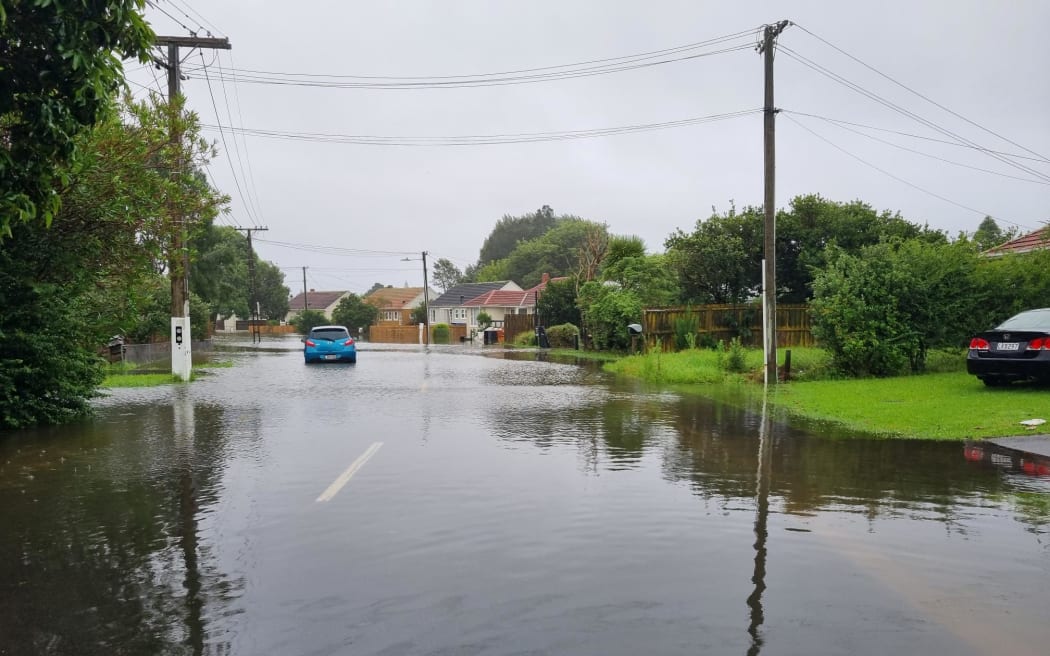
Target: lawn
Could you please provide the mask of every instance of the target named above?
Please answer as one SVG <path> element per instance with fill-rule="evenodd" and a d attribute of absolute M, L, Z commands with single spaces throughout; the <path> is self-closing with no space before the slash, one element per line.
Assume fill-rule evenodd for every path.
<path fill-rule="evenodd" d="M 806 420 L 832 424 L 863 435 L 933 439 L 963 439 L 1017 435 L 1029 433 L 1019 421 L 1036 418 L 1050 419 L 1050 388 L 1018 385 L 1001 388 L 986 388 L 978 379 L 965 373 L 965 355 L 959 350 L 929 352 L 926 374 L 887 378 L 845 379 L 837 376 L 825 351 L 818 348 L 792 348 L 791 381 L 777 386 L 772 399 L 778 410 Z M 657 383 L 696 386 L 698 392 L 722 399 L 727 388 L 734 388 L 738 399 L 741 383 L 760 383 L 743 386 L 761 394 L 762 353 L 750 348 L 737 355 L 743 364 L 732 368 L 728 351 L 691 349 L 675 353 L 653 353 L 629 357 L 604 365 L 608 371 Z M 786 352 L 780 350 L 777 360 L 783 368 Z M 1049 424 L 1042 432 L 1050 432 Z"/>
<path fill-rule="evenodd" d="M 1050 419 L 1050 390 L 1044 387 L 1018 385 L 1001 388 L 987 388 L 974 377 L 960 372 L 952 372 L 878 379 L 830 380 L 781 384 L 774 392 L 775 405 L 793 415 L 812 420 L 830 422 L 865 434 L 932 439 L 962 439 L 1019 435 L 1029 432 L 1018 422 L 1035 418 Z"/>
<path fill-rule="evenodd" d="M 105 376 L 100 386 L 102 388 L 124 388 L 147 387 L 170 384 L 183 382 L 169 373 L 151 372 L 143 372 L 139 366 L 125 363 L 115 363 L 107 366 Z M 215 361 L 193 365 L 191 380 L 196 379 L 200 372 L 210 369 L 233 367 L 232 361 Z"/>

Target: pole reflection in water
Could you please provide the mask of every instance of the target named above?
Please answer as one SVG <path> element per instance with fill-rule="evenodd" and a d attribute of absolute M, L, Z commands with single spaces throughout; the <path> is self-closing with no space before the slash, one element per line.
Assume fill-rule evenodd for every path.
<path fill-rule="evenodd" d="M 185 570 L 183 585 L 186 591 L 186 603 L 187 641 L 195 656 L 204 652 L 204 633 L 202 615 L 203 602 L 201 596 L 202 587 L 198 559 L 198 529 L 197 516 L 198 508 L 194 477 L 195 449 L 195 406 L 187 390 L 181 386 L 173 403 L 173 435 L 177 449 L 179 516 L 179 544 L 182 551 Z"/>
<path fill-rule="evenodd" d="M 757 656 L 760 652 L 763 642 L 761 629 L 764 619 L 762 596 L 766 586 L 765 580 L 766 570 L 770 481 L 772 465 L 772 438 L 771 423 L 768 411 L 768 394 L 763 400 L 759 430 L 758 453 L 758 463 L 756 475 L 756 513 L 754 527 L 755 541 L 753 546 L 755 551 L 753 573 L 751 580 L 754 587 L 752 592 L 747 599 L 747 604 L 750 610 L 750 621 L 748 629 L 751 640 L 747 656 Z"/>

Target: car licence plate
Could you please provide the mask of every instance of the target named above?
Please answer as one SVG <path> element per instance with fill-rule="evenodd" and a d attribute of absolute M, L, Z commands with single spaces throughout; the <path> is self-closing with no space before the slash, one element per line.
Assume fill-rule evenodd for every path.
<path fill-rule="evenodd" d="M 326 360 L 334 360 L 338 359 L 338 355 L 332 354 L 328 354 L 324 356 L 325 361 Z"/>
<path fill-rule="evenodd" d="M 1018 351 L 1020 348 L 1020 343 L 1006 342 L 1004 343 L 998 343 L 997 350 L 1004 351 Z"/>

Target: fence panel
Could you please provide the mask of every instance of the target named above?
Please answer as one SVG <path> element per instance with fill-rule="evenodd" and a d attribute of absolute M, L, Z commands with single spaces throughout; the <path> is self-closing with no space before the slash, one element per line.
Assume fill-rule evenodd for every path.
<path fill-rule="evenodd" d="M 735 337 L 739 337 L 742 344 L 753 347 L 761 346 L 763 329 L 761 307 L 753 304 L 726 304 L 722 305 L 705 305 L 686 307 L 646 308 L 643 315 L 643 328 L 647 347 L 669 351 L 675 348 L 676 325 L 680 322 L 689 322 L 689 332 L 695 333 L 698 344 L 707 343 L 728 342 Z M 812 335 L 808 305 L 778 305 L 776 313 L 778 347 L 801 346 L 811 346 L 816 343 Z"/>
<path fill-rule="evenodd" d="M 507 343 L 512 342 L 516 336 L 522 333 L 534 331 L 534 316 L 529 314 L 523 315 L 506 315 L 503 321 L 504 336 Z"/>

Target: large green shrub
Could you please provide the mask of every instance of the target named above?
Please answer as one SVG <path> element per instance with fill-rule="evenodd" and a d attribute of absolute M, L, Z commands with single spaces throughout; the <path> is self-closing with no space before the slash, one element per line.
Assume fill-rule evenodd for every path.
<path fill-rule="evenodd" d="M 848 375 L 893 375 L 908 370 L 919 371 L 924 368 L 927 350 L 935 347 L 959 345 L 968 336 L 980 304 L 974 275 L 978 255 L 969 243 L 933 244 L 919 240 L 882 243 L 864 248 L 855 256 L 835 248 L 828 254 L 830 264 L 814 278 L 812 312 L 814 336 L 831 352 L 836 367 Z"/>
<path fill-rule="evenodd" d="M 695 347 L 696 343 L 696 336 L 699 330 L 699 324 L 696 315 L 690 313 L 685 316 L 674 319 L 674 342 L 675 350 L 679 351 Z"/>
<path fill-rule="evenodd" d="M 449 324 L 440 323 L 431 326 L 432 339 L 432 343 L 439 344 L 448 344 L 450 341 L 451 332 Z"/>
<path fill-rule="evenodd" d="M 579 334 L 579 327 L 569 323 L 549 327 L 545 329 L 551 348 L 574 348 L 576 344 L 576 338 Z"/>
<path fill-rule="evenodd" d="M 301 334 L 307 334 L 314 327 L 328 324 L 329 321 L 322 311 L 316 310 L 311 310 L 307 309 L 297 314 L 292 320 L 292 324 L 297 332 Z"/>
<path fill-rule="evenodd" d="M 581 286 L 579 300 L 585 328 L 589 333 L 593 347 L 598 350 L 625 350 L 631 345 L 626 325 L 640 322 L 643 312 L 642 303 L 634 292 L 621 289 L 618 285 L 601 283 L 592 281 Z"/>

